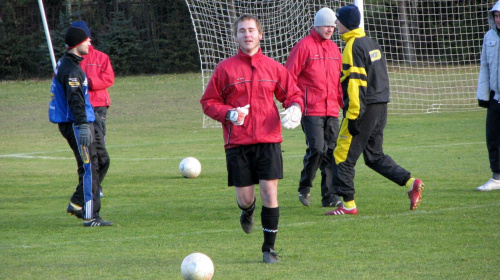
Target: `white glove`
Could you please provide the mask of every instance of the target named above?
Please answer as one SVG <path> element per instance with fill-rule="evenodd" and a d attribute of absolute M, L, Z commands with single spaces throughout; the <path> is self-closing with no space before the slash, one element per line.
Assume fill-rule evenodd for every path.
<path fill-rule="evenodd" d="M 301 108 L 298 104 L 294 103 L 282 113 L 280 114 L 284 115 L 281 119 L 282 124 L 284 128 L 289 129 L 293 129 L 297 127 L 300 124 L 302 115 Z"/>
<path fill-rule="evenodd" d="M 248 103 L 247 105 L 243 107 L 239 107 L 234 109 L 231 109 L 228 111 L 227 118 L 229 120 L 235 125 L 239 126 L 244 124 L 244 120 L 247 115 L 248 115 L 249 111 L 248 109 L 250 106 Z"/>

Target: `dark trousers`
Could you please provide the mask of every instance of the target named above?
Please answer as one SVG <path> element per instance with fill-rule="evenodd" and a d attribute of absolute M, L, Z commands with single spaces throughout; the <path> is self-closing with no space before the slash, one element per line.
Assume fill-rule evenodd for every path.
<path fill-rule="evenodd" d="M 95 107 L 94 110 L 96 118 L 100 118 L 100 120 L 94 123 L 95 134 L 96 150 L 98 160 L 99 172 L 99 185 L 102 189 L 101 185 L 108 171 L 110 164 L 110 160 L 109 155 L 105 146 L 106 144 L 105 136 L 106 134 L 106 123 L 107 107 Z"/>
<path fill-rule="evenodd" d="M 304 116 L 301 121 L 302 129 L 305 135 L 307 148 L 303 161 L 303 169 L 301 172 L 298 191 L 306 191 L 313 186 L 313 181 L 316 175 L 318 168 L 321 170 L 321 193 L 323 203 L 330 203 L 330 196 L 333 192 L 332 185 L 333 161 L 333 154 L 336 144 L 339 128 L 338 118 L 334 117 Z"/>
<path fill-rule="evenodd" d="M 357 121 L 358 128 L 360 133 L 353 137 L 348 130 L 348 121 L 345 117 L 342 122 L 336 148 L 334 152 L 334 156 L 335 162 L 333 170 L 333 186 L 338 195 L 343 197 L 345 202 L 353 200 L 355 191 L 354 187 L 355 165 L 360 155 L 363 154 L 364 160 L 366 165 L 378 173 L 399 185 L 402 187 L 411 176 L 410 172 L 400 166 L 389 156 L 383 153 L 383 131 L 386 125 L 387 117 L 387 103 L 367 105 L 363 117 Z"/>
<path fill-rule="evenodd" d="M 493 173 L 500 173 L 500 103 L 494 99 L 490 99 L 490 104 L 487 110 L 486 125 L 486 142 L 489 156 L 490 168 Z"/>
<path fill-rule="evenodd" d="M 58 126 L 61 134 L 67 141 L 74 154 L 77 164 L 77 169 L 79 180 L 77 187 L 70 200 L 72 202 L 83 207 L 84 213 L 84 219 L 90 219 L 98 217 L 101 204 L 99 192 L 99 180 L 97 154 L 96 152 L 95 139 L 89 147 L 82 148 L 79 144 L 77 140 L 79 133 L 78 127 L 74 126 L 73 123 L 60 123 Z M 91 132 L 94 130 L 93 122 L 88 124 Z"/>

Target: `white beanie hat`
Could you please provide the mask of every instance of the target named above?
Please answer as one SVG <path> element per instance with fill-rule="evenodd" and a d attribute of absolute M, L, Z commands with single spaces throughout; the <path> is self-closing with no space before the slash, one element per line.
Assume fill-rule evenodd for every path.
<path fill-rule="evenodd" d="M 325 8 L 320 9 L 316 14 L 314 20 L 314 25 L 315 27 L 320 26 L 336 26 L 335 22 L 336 20 L 336 16 L 334 12 L 330 9 L 325 7 Z"/>

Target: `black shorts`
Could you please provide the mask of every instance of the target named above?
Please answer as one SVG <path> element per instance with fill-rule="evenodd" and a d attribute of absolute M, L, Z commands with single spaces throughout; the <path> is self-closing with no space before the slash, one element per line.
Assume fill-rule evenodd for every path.
<path fill-rule="evenodd" d="M 234 186 L 239 187 L 253 185 L 259 183 L 259 180 L 266 180 L 283 179 L 283 164 L 281 147 L 280 143 L 259 143 L 261 144 L 245 145 L 228 149 L 226 151 L 226 160 L 228 175 L 228 186 Z"/>

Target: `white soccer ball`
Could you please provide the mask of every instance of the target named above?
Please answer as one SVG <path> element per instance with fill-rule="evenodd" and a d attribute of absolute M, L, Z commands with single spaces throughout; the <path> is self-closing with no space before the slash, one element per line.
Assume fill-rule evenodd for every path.
<path fill-rule="evenodd" d="M 186 178 L 195 178 L 199 176 L 201 172 L 201 165 L 199 161 L 196 158 L 192 157 L 186 157 L 180 162 L 179 169 L 182 176 Z"/>
<path fill-rule="evenodd" d="M 184 280 L 209 280 L 213 277 L 214 271 L 214 266 L 212 260 L 206 254 L 196 252 L 189 255 L 184 259 L 181 265 L 181 275 Z"/>

